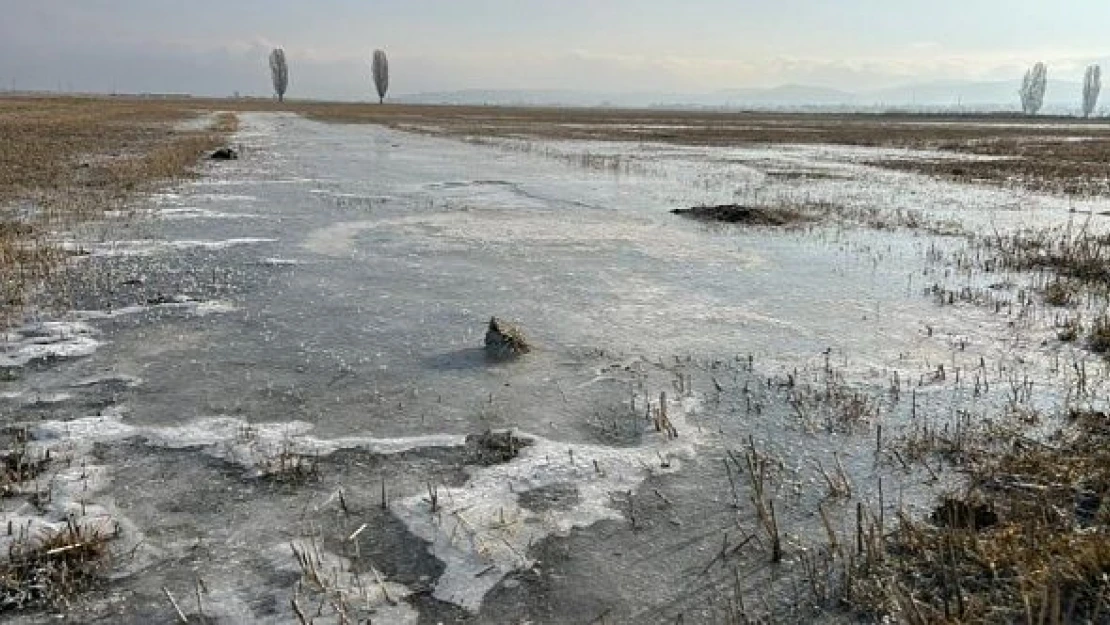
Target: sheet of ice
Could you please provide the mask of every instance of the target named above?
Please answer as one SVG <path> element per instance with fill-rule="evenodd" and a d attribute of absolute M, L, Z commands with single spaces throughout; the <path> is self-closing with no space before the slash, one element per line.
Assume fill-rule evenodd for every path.
<path fill-rule="evenodd" d="M 405 600 L 414 593 L 406 586 L 385 580 L 383 575 L 375 570 L 359 574 L 352 571 L 352 564 L 350 560 L 322 549 L 316 541 L 311 539 L 299 539 L 289 543 L 274 544 L 263 552 L 273 564 L 274 570 L 298 575 L 305 573 L 298 561 L 303 559 L 321 580 L 329 596 L 341 598 L 343 603 L 355 609 L 373 612 L 373 621 L 399 625 L 415 625 L 419 620 L 419 613 Z M 320 619 L 321 624 L 329 621 Z M 309 608 L 310 604 L 301 609 Z"/>
<path fill-rule="evenodd" d="M 100 347 L 101 342 L 94 338 L 96 330 L 82 321 L 45 321 L 26 325 L 4 333 L 0 345 L 0 367 L 16 367 L 23 366 L 33 361 L 57 359 L 72 359 L 91 355 Z"/>
<path fill-rule="evenodd" d="M 677 439 L 660 432 L 651 436 L 641 446 L 630 448 L 567 444 L 530 436 L 533 444 L 522 449 L 518 458 L 504 464 L 470 469 L 470 480 L 459 488 L 438 488 L 435 511 L 428 496 L 418 495 L 399 501 L 393 509 L 414 534 L 431 543 L 429 551 L 447 566 L 436 583 L 434 597 L 477 612 L 486 594 L 507 574 L 533 565 L 527 554 L 532 545 L 548 537 L 566 535 L 571 529 L 586 527 L 603 520 L 624 520 L 626 512 L 619 509 L 613 497 L 635 490 L 649 475 L 679 471 L 683 460 L 694 457 L 699 436 L 686 417 L 698 406 L 694 400 L 668 401 L 668 416 L 679 434 Z M 568 484 L 578 495 L 574 503 L 562 509 L 535 512 L 520 504 L 520 495 L 532 490 Z"/>
<path fill-rule="evenodd" d="M 301 265 L 303 262 L 296 259 L 274 258 L 264 258 L 259 263 L 265 266 L 280 267 L 289 267 Z"/>
<path fill-rule="evenodd" d="M 138 426 L 127 423 L 122 411 L 109 411 L 105 414 L 66 421 L 48 421 L 35 424 L 32 429 L 36 447 L 62 452 L 85 449 L 96 442 L 109 442 L 138 437 L 155 446 L 179 449 L 196 448 L 213 457 L 239 465 L 257 476 L 276 469 L 270 461 L 284 454 L 294 454 L 306 456 L 324 456 L 341 449 L 362 449 L 377 454 L 394 454 L 427 447 L 455 447 L 465 444 L 465 437 L 450 435 L 434 435 L 404 438 L 378 438 L 370 436 L 360 436 L 326 439 L 311 436 L 312 425 L 306 422 L 254 423 L 231 417 L 214 417 L 200 419 L 176 426 Z"/>
<path fill-rule="evenodd" d="M 140 208 L 124 210 L 105 211 L 104 216 L 108 218 L 126 219 L 135 217 L 161 219 L 241 219 L 258 218 L 262 215 L 251 213 L 235 213 L 216 211 L 193 207 L 174 207 L 170 208 L 160 208 L 144 209 Z"/>
<path fill-rule="evenodd" d="M 98 257 L 131 257 L 148 256 L 175 251 L 181 251 L 193 249 L 220 250 L 237 246 L 275 243 L 278 239 L 251 237 L 243 237 L 223 240 L 140 240 L 95 242 L 65 241 L 60 244 L 63 249 L 77 254 Z"/>
<path fill-rule="evenodd" d="M 136 305 L 101 311 L 73 311 L 72 316 L 81 321 L 102 320 L 145 313 L 154 310 L 179 310 L 195 316 L 202 316 L 235 312 L 239 309 L 229 302 L 217 301 L 198 301 L 185 296 L 176 296 L 170 301 L 161 303 Z"/>
<path fill-rule="evenodd" d="M 694 398 L 667 401 L 667 415 L 678 436 L 674 438 L 664 433 L 651 434 L 639 447 L 616 448 L 599 445 L 568 444 L 522 434 L 531 444 L 521 449 L 519 457 L 503 464 L 470 469 L 470 480 L 459 488 L 439 488 L 439 507 L 433 511 L 426 496 L 414 496 L 397 501 L 392 508 L 396 516 L 417 536 L 431 543 L 430 552 L 448 567 L 436 583 L 435 596 L 474 611 L 480 607 L 483 597 L 508 573 L 531 565 L 527 550 L 535 542 L 607 519 L 622 519 L 624 513 L 615 506 L 613 497 L 635 489 L 648 475 L 679 471 L 683 460 L 692 458 L 701 436 L 688 417 L 698 409 Z M 428 447 L 455 447 L 465 445 L 464 437 L 445 435 L 402 438 L 359 436 L 324 439 L 311 436 L 312 425 L 301 422 L 253 424 L 231 417 L 206 418 L 170 427 L 137 426 L 127 423 L 123 411 L 109 411 L 103 415 L 67 421 L 49 421 L 32 425 L 33 452 L 83 458 L 95 444 L 141 437 L 150 446 L 198 450 L 213 457 L 242 466 L 256 475 L 275 470 L 274 459 L 287 455 L 323 456 L 342 449 L 364 449 L 376 454 L 392 454 Z M 567 484 L 579 493 L 574 504 L 563 509 L 536 512 L 521 504 L 518 496 L 531 490 Z"/>

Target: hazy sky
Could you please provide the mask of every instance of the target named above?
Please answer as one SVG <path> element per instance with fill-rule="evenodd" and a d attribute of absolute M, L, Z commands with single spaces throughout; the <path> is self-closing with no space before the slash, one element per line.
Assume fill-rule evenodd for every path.
<path fill-rule="evenodd" d="M 291 96 L 369 98 L 368 60 L 371 49 L 382 46 L 390 54 L 393 94 L 463 89 L 562 89 L 620 91 L 687 92 L 796 83 L 864 89 L 921 80 L 1017 78 L 1035 60 L 1049 61 L 1055 77 L 1080 76 L 1084 63 L 1110 57 L 1110 2 L 1104 0 L 467 0 L 0 0 L 0 88 L 189 92 L 220 95 L 269 93 L 265 56 L 273 45 L 284 46 L 291 61 Z"/>

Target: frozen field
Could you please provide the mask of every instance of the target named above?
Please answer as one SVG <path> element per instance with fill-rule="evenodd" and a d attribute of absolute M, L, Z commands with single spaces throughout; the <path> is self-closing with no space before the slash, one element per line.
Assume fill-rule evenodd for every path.
<path fill-rule="evenodd" d="M 1052 405 L 1070 388 L 1082 362 L 1095 386 L 1102 360 L 1057 339 L 1050 307 L 1025 303 L 1031 275 L 958 271 L 947 261 L 968 248 L 968 234 L 1011 233 L 1030 226 L 1102 229 L 1110 204 L 949 182 L 867 166 L 876 160 L 942 158 L 940 153 L 814 145 L 732 149 L 648 144 L 484 139 L 453 141 L 375 127 L 321 124 L 290 115 L 253 113 L 241 117 L 242 160 L 207 167 L 206 176 L 71 235 L 66 247 L 81 251 L 66 270 L 65 314 L 44 316 L 6 334 L 0 355 L 0 411 L 28 417 L 34 453 L 50 452 L 51 464 L 23 494 L 1 500 L 11 540 L 67 521 L 115 532 L 112 581 L 74 606 L 79 619 L 124 623 L 174 622 L 175 610 L 216 623 L 290 623 L 300 609 L 316 622 L 447 623 L 727 622 L 728 600 L 747 595 L 751 610 L 801 622 L 839 617 L 818 603 L 792 601 L 808 547 L 825 539 L 819 510 L 849 535 L 860 503 L 922 515 L 956 477 L 889 461 L 875 440 L 911 432 L 925 418 L 937 427 L 976 419 L 1009 400 Z M 812 206 L 820 218 L 789 229 L 710 226 L 669 213 L 674 208 L 731 203 Z M 519 322 L 537 349 L 515 362 L 489 362 L 481 349 L 486 322 L 494 315 Z M 746 457 L 765 464 L 782 537 L 783 563 L 769 565 L 773 547 L 752 494 L 764 485 L 728 463 Z M 937 289 L 994 294 L 993 304 L 937 305 Z M 853 486 L 832 498 L 832 473 Z M 49 615 L 24 615 L 14 622 L 54 622 Z M 479 435 L 511 429 L 516 438 Z"/>

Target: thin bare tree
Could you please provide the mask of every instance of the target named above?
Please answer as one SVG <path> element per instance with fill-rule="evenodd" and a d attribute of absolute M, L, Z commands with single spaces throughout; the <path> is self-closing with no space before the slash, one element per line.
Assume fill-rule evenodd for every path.
<path fill-rule="evenodd" d="M 1101 88 L 1101 67 L 1095 63 L 1087 67 L 1085 74 L 1083 88 L 1083 117 L 1090 118 L 1096 108 Z"/>
<path fill-rule="evenodd" d="M 270 55 L 269 60 L 274 91 L 278 98 L 279 102 L 283 102 L 284 96 L 288 88 L 289 76 L 288 67 L 285 54 L 282 48 L 275 48 Z"/>
<path fill-rule="evenodd" d="M 389 73 L 388 60 L 384 51 L 379 49 L 373 52 L 371 68 L 373 81 L 379 98 L 379 103 L 383 103 L 389 86 Z"/>
<path fill-rule="evenodd" d="M 1038 62 L 1026 72 L 1019 94 L 1020 95 L 1023 112 L 1028 115 L 1035 115 L 1042 109 L 1047 83 L 1047 66 L 1042 62 Z"/>

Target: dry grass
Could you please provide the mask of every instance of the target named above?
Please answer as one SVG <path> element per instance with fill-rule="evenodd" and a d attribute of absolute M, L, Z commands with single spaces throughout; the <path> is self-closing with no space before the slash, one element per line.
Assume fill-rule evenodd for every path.
<path fill-rule="evenodd" d="M 702 111 L 593 109 L 587 108 L 446 106 L 290 101 L 281 104 L 268 100 L 211 100 L 199 98 L 160 100 L 125 98 L 62 98 L 40 99 L 0 99 L 0 112 L 13 106 L 32 110 L 39 119 L 81 107 L 87 121 L 103 120 L 104 112 L 87 113 L 98 108 L 115 111 L 108 116 L 122 126 L 156 125 L 167 117 L 180 119 L 198 110 L 257 111 L 289 111 L 324 122 L 379 124 L 398 129 L 465 139 L 607 140 L 717 146 L 761 144 L 826 144 L 944 150 L 959 155 L 993 157 L 997 160 L 879 160 L 875 165 L 961 180 L 985 182 L 1075 194 L 1110 194 L 1110 126 L 1098 121 L 1043 117 L 1033 121 L 1018 115 L 969 115 L 965 116 L 814 114 Z M 64 144 L 96 143 L 97 131 L 82 130 L 79 117 L 70 119 Z M 30 145 L 31 152 L 55 150 L 55 141 Z M 11 180 L 0 171 L 0 189 Z M 42 172 L 30 174 L 41 179 Z"/>
<path fill-rule="evenodd" d="M 482 107 L 466 106 L 373 106 L 350 104 L 298 104 L 292 109 L 316 120 L 346 123 L 376 123 L 399 129 L 463 138 L 603 140 L 670 143 L 685 145 L 730 146 L 754 144 L 825 144 L 942 150 L 957 158 L 876 160 L 873 165 L 963 181 L 1010 185 L 1028 189 L 1081 195 L 1110 193 L 1110 125 L 1067 118 L 1037 118 L 1033 124 L 1028 118 L 1005 115 L 969 116 L 801 114 L 735 112 Z"/>
<path fill-rule="evenodd" d="M 902 517 L 899 527 L 886 536 L 884 558 L 868 562 L 868 570 L 861 570 L 854 593 L 861 605 L 911 623 L 1043 623 L 1106 622 L 1110 617 L 1110 511 L 1104 503 L 1110 492 L 1110 415 L 1099 412 L 1073 412 L 1065 429 L 1042 444 L 1018 434 L 1002 440 L 994 432 L 979 451 L 963 454 L 969 485 L 964 493 L 945 500 L 926 523 Z"/>
<path fill-rule="evenodd" d="M 30 435 L 25 428 L 12 428 L 9 432 L 11 437 L 9 448 L 0 453 L 0 497 L 8 496 L 19 493 L 21 485 L 39 476 L 45 469 L 49 463 L 49 458 L 45 456 L 36 456 L 29 450 L 28 443 Z"/>
<path fill-rule="evenodd" d="M 6 561 L 0 562 L 0 613 L 31 608 L 60 608 L 65 606 L 69 598 L 87 589 L 100 580 L 108 561 L 110 543 L 119 529 L 100 530 L 69 521 L 60 529 L 46 531 L 43 535 L 25 537 L 13 543 Z"/>
<path fill-rule="evenodd" d="M 14 319 L 27 302 L 28 290 L 43 280 L 66 256 L 53 242 L 56 233 L 127 201 L 132 196 L 188 174 L 204 151 L 217 147 L 237 125 L 234 114 L 220 115 L 210 127 L 193 130 L 174 129 L 174 124 L 195 117 L 200 111 L 187 103 L 99 98 L 0 98 L 0 191 L 0 323 Z"/>
<path fill-rule="evenodd" d="M 8 519 L 6 528 L 0 527 L 6 548 L 0 556 L 0 612 L 38 608 L 63 608 L 70 598 L 100 581 L 109 559 L 109 544 L 119 533 L 118 524 L 108 520 L 88 522 L 69 517 L 64 524 L 52 526 Z M 36 457 L 28 448 L 29 434 L 25 429 L 15 428 L 5 432 L 9 448 L 0 453 L 0 496 L 27 494 L 30 483 L 42 474 L 50 463 L 49 453 Z M 36 488 L 28 500 L 31 504 L 40 503 L 43 496 Z"/>
<path fill-rule="evenodd" d="M 1089 287 L 1110 287 L 1110 236 L 1091 234 L 1084 229 L 1076 230 L 1041 230 L 1017 233 L 1007 237 L 995 237 L 984 239 L 981 243 L 994 254 L 1004 268 L 1024 271 L 1048 270 L 1060 278 L 1070 279 L 1075 283 Z M 1071 284 L 1068 288 L 1074 288 L 1077 284 Z"/>
<path fill-rule="evenodd" d="M 877 163 L 886 167 L 963 181 L 996 183 L 1019 188 L 1073 195 L 1105 195 L 1110 193 L 1110 137 L 1106 136 L 1102 128 L 1097 128 L 1088 137 L 1066 134 L 1059 136 L 1002 136 L 964 141 L 950 147 L 956 151 L 970 155 L 1002 158 L 960 160 L 956 162 L 943 159 L 916 161 L 884 161 Z"/>
<path fill-rule="evenodd" d="M 1088 346 L 1090 350 L 1096 353 L 1105 354 L 1110 353 L 1110 317 L 1103 315 L 1094 320 L 1088 332 Z"/>
<path fill-rule="evenodd" d="M 290 105 L 290 110 L 320 121 L 347 123 L 371 123 L 457 136 L 583 140 L 644 141 L 679 144 L 727 146 L 756 143 L 837 144 L 846 145 L 954 149 L 997 140 L 993 154 L 1012 153 L 1016 142 L 1032 137 L 1047 142 L 1058 138 L 1103 136 L 1110 128 L 1094 123 L 1080 127 L 1071 126 L 1076 120 L 1039 119 L 1034 127 L 1027 118 L 1003 116 L 946 117 L 942 116 L 806 114 L 700 111 L 488 107 L 470 106 L 429 106 L 304 103 Z"/>

